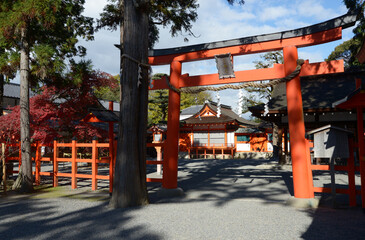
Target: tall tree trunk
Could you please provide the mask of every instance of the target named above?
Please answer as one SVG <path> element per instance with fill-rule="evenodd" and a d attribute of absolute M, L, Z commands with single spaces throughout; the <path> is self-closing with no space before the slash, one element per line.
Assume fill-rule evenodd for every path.
<path fill-rule="evenodd" d="M 148 204 L 148 196 L 146 186 L 146 141 L 147 119 L 148 91 L 147 69 L 142 66 L 143 74 L 143 78 L 139 83 L 138 76 L 138 63 L 127 58 L 121 58 L 121 62 L 122 72 L 121 76 L 122 92 L 122 98 L 120 106 L 120 113 L 118 144 L 113 191 L 110 203 L 110 207 L 128 207 Z M 144 5 L 146 0 L 140 1 L 124 0 L 124 11 L 123 36 L 123 42 L 121 54 L 125 54 L 143 63 L 147 63 L 148 51 L 148 14 L 140 8 L 137 8 L 136 3 L 140 6 Z"/>
<path fill-rule="evenodd" d="M 30 136 L 29 111 L 29 46 L 27 34 L 27 27 L 23 27 L 21 30 L 20 69 L 20 126 L 21 148 L 21 159 L 22 163 L 17 180 L 14 184 L 13 189 L 18 189 L 22 192 L 29 192 L 33 191 L 33 178 L 32 173 L 31 150 Z"/>
<path fill-rule="evenodd" d="M 5 82 L 4 75 L 0 74 L 0 116 L 4 115 L 3 114 L 3 113 L 4 107 L 3 109 L 4 101 L 3 99 L 4 95 L 4 84 Z M 4 51 L 4 49 L 0 48 L 0 53 L 1 55 Z"/>
<path fill-rule="evenodd" d="M 3 107 L 4 103 L 3 99 L 4 93 L 4 77 L 1 73 L 0 75 L 0 116 L 4 115 L 3 114 Z"/>

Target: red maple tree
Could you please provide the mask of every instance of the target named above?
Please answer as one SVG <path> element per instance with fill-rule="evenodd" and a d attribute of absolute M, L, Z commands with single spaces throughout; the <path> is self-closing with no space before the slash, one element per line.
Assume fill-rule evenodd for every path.
<path fill-rule="evenodd" d="M 108 137 L 108 133 L 102 129 L 81 121 L 88 113 L 88 109 L 92 107 L 101 107 L 93 93 L 93 89 L 108 86 L 113 88 L 118 83 L 112 75 L 99 71 L 85 71 L 80 74 L 69 74 L 67 79 L 62 84 L 42 87 L 40 93 L 30 99 L 30 119 L 31 137 L 33 141 L 38 141 L 44 144 L 49 144 L 56 138 L 62 139 L 62 141 L 69 141 L 74 137 L 81 141 L 90 141 L 94 136 L 100 139 L 104 139 Z M 0 117 L 0 142 L 15 143 L 20 139 L 20 105 L 11 108 L 11 113 Z"/>

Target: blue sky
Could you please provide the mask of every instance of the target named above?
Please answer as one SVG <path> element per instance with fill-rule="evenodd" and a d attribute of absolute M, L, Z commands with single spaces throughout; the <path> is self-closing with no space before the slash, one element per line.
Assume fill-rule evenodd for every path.
<path fill-rule="evenodd" d="M 232 6 L 228 5 L 226 0 L 199 0 L 198 19 L 193 25 L 193 32 L 198 38 L 190 37 L 188 42 L 184 42 L 185 35 L 172 38 L 167 28 L 161 29 L 159 42 L 155 44 L 155 48 L 167 48 L 216 41 L 224 40 L 277 32 L 303 27 L 331 19 L 346 13 L 347 10 L 341 0 L 287 0 L 283 1 L 267 0 L 246 0 L 243 6 L 236 5 Z M 88 47 L 88 53 L 87 57 L 92 59 L 95 67 L 112 74 L 118 74 L 119 68 L 119 53 L 113 45 L 119 42 L 119 32 L 110 32 L 106 30 L 102 30 L 96 34 L 94 42 L 82 43 Z M 309 59 L 312 62 L 322 61 L 338 44 L 352 37 L 352 30 L 346 29 L 343 33 L 343 39 L 316 47 L 300 48 L 299 53 L 301 58 Z M 183 64 L 183 72 L 188 72 L 192 75 L 211 72 L 211 61 L 205 61 L 200 63 Z M 97 18 L 107 0 L 87 0 L 85 7 L 85 15 L 91 16 Z M 259 60 L 259 55 L 249 55 L 235 59 L 235 70 L 250 69 L 253 67 L 252 60 Z M 154 68 L 154 72 L 164 72 L 168 73 L 168 66 Z"/>
<path fill-rule="evenodd" d="M 190 37 L 190 42 L 184 42 L 184 36 L 180 36 L 172 38 L 168 29 L 161 29 L 159 42 L 155 46 L 156 49 L 161 48 L 167 48 L 243 37 L 278 32 L 303 27 L 328 20 L 346 13 L 347 9 L 341 0 L 286 0 L 282 1 L 274 0 L 246 0 L 243 6 L 236 5 L 232 6 L 228 5 L 226 0 L 197 0 L 200 5 L 198 12 L 198 19 L 193 25 L 192 31 L 198 38 Z M 103 30 L 96 33 L 94 42 L 85 42 L 81 41 L 81 44 L 87 47 L 88 53 L 86 58 L 91 59 L 95 68 L 115 75 L 119 73 L 119 52 L 114 46 L 119 40 L 119 31 L 111 32 Z M 300 48 L 298 52 L 300 58 L 307 59 L 311 62 L 318 62 L 323 61 L 336 46 L 352 37 L 352 29 L 345 29 L 343 32 L 343 39 L 330 43 L 312 47 Z M 217 72 L 215 65 L 214 60 L 205 61 L 183 64 L 183 73 L 188 73 L 192 75 L 211 73 Z M 254 69 L 253 61 L 259 60 L 260 56 L 259 54 L 238 57 L 234 59 L 234 69 L 239 70 Z M 85 6 L 85 15 L 97 18 L 105 5 L 107 0 L 87 0 Z M 238 91 L 225 91 L 220 93 L 222 103 L 229 105 L 235 108 L 238 100 Z M 160 72 L 169 73 L 169 66 L 153 67 L 154 73 Z"/>
<path fill-rule="evenodd" d="M 199 0 L 198 19 L 194 24 L 192 30 L 198 38 L 190 37 L 188 42 L 184 42 L 185 35 L 172 38 L 167 28 L 161 29 L 159 42 L 155 46 L 156 49 L 161 48 L 167 48 L 201 43 L 224 40 L 256 35 L 278 32 L 307 26 L 328 20 L 346 13 L 347 9 L 341 0 L 286 0 L 282 1 L 274 0 L 246 0 L 243 6 L 236 5 L 232 6 L 228 5 L 226 0 Z M 88 50 L 88 58 L 92 59 L 95 68 L 114 74 L 118 74 L 119 68 L 119 54 L 117 49 L 112 45 L 119 42 L 119 32 L 109 32 L 104 30 L 96 34 L 94 42 L 86 43 Z M 301 48 L 298 50 L 300 58 L 307 59 L 311 62 L 319 62 L 324 60 L 336 46 L 352 37 L 352 29 L 345 29 L 343 32 L 343 39 L 334 42 L 312 47 Z M 214 60 L 203 61 L 183 64 L 183 73 L 188 73 L 192 75 L 204 74 L 217 72 Z M 259 54 L 236 57 L 234 60 L 234 69 L 239 70 L 254 69 L 253 61 L 261 59 Z M 87 0 L 85 14 L 96 18 L 102 9 L 106 0 Z M 236 108 L 238 100 L 238 91 L 230 90 L 220 92 L 222 103 Z M 160 72 L 169 73 L 169 66 L 160 66 L 153 68 L 154 73 Z"/>

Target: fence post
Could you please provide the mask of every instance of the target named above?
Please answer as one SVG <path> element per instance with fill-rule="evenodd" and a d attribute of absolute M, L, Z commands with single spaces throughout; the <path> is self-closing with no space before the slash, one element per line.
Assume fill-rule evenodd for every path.
<path fill-rule="evenodd" d="M 113 159 L 111 159 L 112 163 L 112 173 L 111 171 L 112 178 L 110 179 L 109 186 L 109 192 L 112 193 L 113 191 L 114 176 L 115 172 L 115 168 L 117 152 L 117 140 L 115 139 L 113 139 Z"/>
<path fill-rule="evenodd" d="M 348 180 L 349 188 L 349 205 L 352 206 L 356 206 L 356 195 L 355 176 L 355 171 L 354 152 L 354 147 L 353 140 L 350 136 L 349 141 L 349 157 L 347 163 Z"/>
<path fill-rule="evenodd" d="M 36 142 L 36 147 L 35 164 L 35 183 L 36 185 L 40 185 L 40 152 L 39 141 Z"/>
<path fill-rule="evenodd" d="M 2 145 L 2 151 L 1 155 L 3 171 L 3 189 L 5 195 L 7 190 L 6 173 L 6 165 L 5 160 L 6 162 L 5 157 L 5 145 L 4 143 L 0 144 Z"/>
<path fill-rule="evenodd" d="M 109 192 L 112 193 L 113 188 L 114 170 L 114 160 L 115 156 L 114 149 L 114 140 L 113 138 L 109 138 L 109 156 L 110 160 L 109 167 Z"/>
<path fill-rule="evenodd" d="M 72 189 L 76 189 L 77 187 L 77 181 L 76 177 L 77 171 L 77 164 L 76 160 L 77 156 L 76 146 L 76 142 L 75 138 L 73 139 L 72 140 L 72 151 L 71 164 L 72 168 L 71 179 L 71 183 Z"/>
<path fill-rule="evenodd" d="M 54 140 L 53 143 L 53 186 L 56 187 L 58 186 L 58 160 L 57 162 L 58 156 L 58 151 L 57 140 Z"/>
<path fill-rule="evenodd" d="M 98 141 L 95 139 L 93 139 L 92 142 L 92 190 L 96 190 L 97 188 L 97 181 L 96 177 L 98 169 L 97 168 L 97 162 L 96 162 L 98 155 L 97 149 L 97 145 Z"/>
<path fill-rule="evenodd" d="M 158 161 L 162 161 L 162 146 L 156 146 L 155 148 L 157 153 L 157 157 L 156 160 Z M 162 166 L 161 164 L 157 164 L 157 174 L 162 175 Z"/>

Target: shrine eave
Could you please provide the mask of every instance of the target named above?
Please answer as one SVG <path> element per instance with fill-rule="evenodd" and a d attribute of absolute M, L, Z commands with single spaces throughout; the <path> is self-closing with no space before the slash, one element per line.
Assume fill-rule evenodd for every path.
<path fill-rule="evenodd" d="M 353 109 L 359 107 L 364 107 L 365 105 L 365 92 L 363 89 L 359 88 L 344 98 L 333 103 L 333 107 L 341 108 L 346 109 Z"/>

